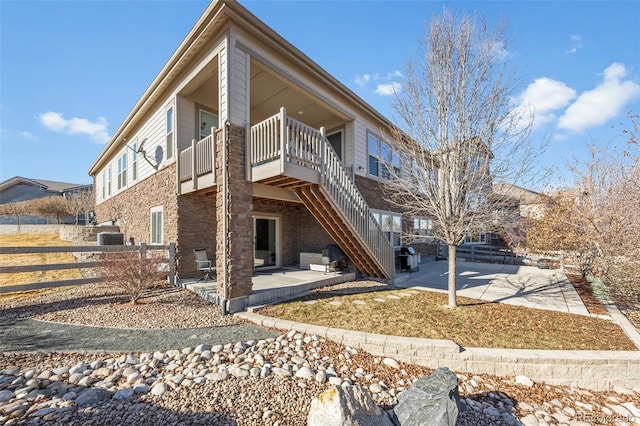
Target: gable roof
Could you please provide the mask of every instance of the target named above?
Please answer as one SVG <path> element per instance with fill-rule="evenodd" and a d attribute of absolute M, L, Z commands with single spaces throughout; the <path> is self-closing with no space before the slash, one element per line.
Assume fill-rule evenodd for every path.
<path fill-rule="evenodd" d="M 86 185 L 75 183 L 70 183 L 39 179 L 27 178 L 19 176 L 15 176 L 0 183 L 0 191 L 3 191 L 13 186 L 20 184 L 35 186 L 38 186 L 49 192 L 59 192 L 61 193 L 69 189 L 81 187 Z"/>

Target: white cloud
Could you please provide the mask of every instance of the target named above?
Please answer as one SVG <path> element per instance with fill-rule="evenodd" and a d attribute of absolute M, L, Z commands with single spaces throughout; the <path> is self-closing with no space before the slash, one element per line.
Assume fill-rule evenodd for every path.
<path fill-rule="evenodd" d="M 18 134 L 22 137 L 22 138 L 30 140 L 37 140 L 37 137 L 31 133 L 26 131 L 23 131 Z"/>
<path fill-rule="evenodd" d="M 41 124 L 50 130 L 57 132 L 65 132 L 71 134 L 84 134 L 89 136 L 94 142 L 101 143 L 105 143 L 109 140 L 109 135 L 107 131 L 108 121 L 103 117 L 99 117 L 94 123 L 87 119 L 74 117 L 68 120 L 63 117 L 63 114 L 55 112 L 47 112 L 42 114 L 38 117 Z"/>
<path fill-rule="evenodd" d="M 573 104 L 568 107 L 564 114 L 559 120 L 558 127 L 562 129 L 577 132 L 601 125 L 618 115 L 628 103 L 640 98 L 640 84 L 630 80 L 623 80 L 627 73 L 625 66 L 620 63 L 614 63 L 604 70 L 603 82 L 593 89 L 582 93 Z"/>
<path fill-rule="evenodd" d="M 384 96 L 389 96 L 394 95 L 398 92 L 399 92 L 402 86 L 401 83 L 397 82 L 392 82 L 388 84 L 378 84 L 375 91 L 378 94 Z"/>
<path fill-rule="evenodd" d="M 395 78 L 402 78 L 403 76 L 402 72 L 399 70 L 394 70 L 394 71 L 387 74 L 387 78 L 388 80 L 392 80 Z"/>
<path fill-rule="evenodd" d="M 370 80 L 371 79 L 371 75 L 369 74 L 365 74 L 361 76 L 359 75 L 357 75 L 355 81 L 356 84 L 362 87 L 366 85 Z"/>
<path fill-rule="evenodd" d="M 520 111 L 532 111 L 534 115 L 536 127 L 557 119 L 554 111 L 566 107 L 576 96 L 576 91 L 562 82 L 545 77 L 534 80 L 517 98 L 519 105 L 517 109 Z"/>
<path fill-rule="evenodd" d="M 576 53 L 578 49 L 582 49 L 582 36 L 579 34 L 574 34 L 570 36 L 570 40 L 572 44 L 572 47 L 566 50 L 565 53 L 570 54 Z"/>

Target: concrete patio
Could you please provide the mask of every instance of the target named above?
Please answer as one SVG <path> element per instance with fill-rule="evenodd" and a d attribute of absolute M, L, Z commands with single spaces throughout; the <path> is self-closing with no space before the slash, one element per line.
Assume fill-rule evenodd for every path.
<path fill-rule="evenodd" d="M 468 262 L 463 259 L 458 259 L 457 270 L 457 295 L 496 302 L 583 315 L 589 315 L 587 308 L 564 273 L 557 269 L 541 269 L 530 266 L 508 265 L 473 262 Z M 448 262 L 423 259 L 418 272 L 396 274 L 395 286 L 405 288 L 414 287 L 419 289 L 447 292 Z"/>
<path fill-rule="evenodd" d="M 323 272 L 301 269 L 294 267 L 287 267 L 276 269 L 254 271 L 252 279 L 252 292 L 248 299 L 248 306 L 253 306 L 285 300 L 300 295 L 315 288 L 355 280 L 355 273 L 339 272 Z M 218 295 L 216 287 L 216 281 L 199 281 L 194 279 L 180 281 L 180 285 L 194 292 L 203 298 L 213 303 L 218 303 Z"/>

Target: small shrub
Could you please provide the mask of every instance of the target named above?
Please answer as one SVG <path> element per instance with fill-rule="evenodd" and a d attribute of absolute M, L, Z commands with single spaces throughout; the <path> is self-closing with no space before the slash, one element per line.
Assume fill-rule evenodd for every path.
<path fill-rule="evenodd" d="M 132 304 L 135 304 L 142 295 L 144 291 L 157 285 L 166 275 L 162 267 L 165 261 L 161 252 L 154 252 L 143 254 L 137 251 L 118 251 L 120 252 L 105 253 L 99 263 L 97 270 L 104 282 L 121 290 L 128 295 Z"/>

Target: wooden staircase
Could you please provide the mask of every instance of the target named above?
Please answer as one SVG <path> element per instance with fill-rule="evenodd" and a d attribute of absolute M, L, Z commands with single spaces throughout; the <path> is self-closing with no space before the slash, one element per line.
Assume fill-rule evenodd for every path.
<path fill-rule="evenodd" d="M 251 127 L 251 151 L 252 181 L 289 189 L 293 191 L 359 270 L 365 275 L 378 278 L 393 279 L 395 274 L 395 254 L 393 249 L 351 178 L 342 165 L 337 155 L 324 135 L 324 129 L 316 130 L 287 116 L 284 107 L 280 113 Z"/>

